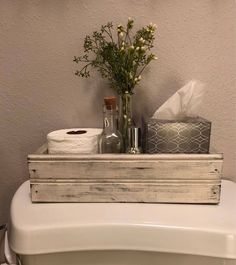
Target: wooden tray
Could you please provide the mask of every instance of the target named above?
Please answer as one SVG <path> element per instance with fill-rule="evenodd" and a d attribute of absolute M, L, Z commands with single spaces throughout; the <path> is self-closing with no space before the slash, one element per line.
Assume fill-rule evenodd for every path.
<path fill-rule="evenodd" d="M 123 154 L 102 154 L 88 155 L 80 154 L 76 155 L 72 154 L 57 155 L 47 154 L 47 146 L 45 145 L 34 154 L 28 155 L 28 163 L 30 176 L 31 190 L 31 197 L 33 202 L 137 202 L 160 203 L 194 203 L 217 204 L 220 200 L 220 193 L 223 158 L 222 154 L 141 154 L 137 155 Z"/>

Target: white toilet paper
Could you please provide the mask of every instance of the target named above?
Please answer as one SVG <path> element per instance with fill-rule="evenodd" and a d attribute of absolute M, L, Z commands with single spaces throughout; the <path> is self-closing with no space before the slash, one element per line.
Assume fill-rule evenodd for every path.
<path fill-rule="evenodd" d="M 102 129 L 96 128 L 74 128 L 70 129 L 65 129 L 54 131 L 48 134 L 47 136 L 48 146 L 48 150 L 49 154 L 57 154 L 68 153 L 73 154 L 77 153 L 80 154 L 91 154 L 98 153 L 98 143 L 99 137 L 102 133 Z"/>

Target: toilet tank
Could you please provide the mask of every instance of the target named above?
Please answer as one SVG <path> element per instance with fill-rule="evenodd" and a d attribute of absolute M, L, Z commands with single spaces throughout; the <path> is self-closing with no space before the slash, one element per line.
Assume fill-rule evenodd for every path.
<path fill-rule="evenodd" d="M 120 265 L 153 265 L 157 264 L 174 265 L 198 265 L 231 265 L 236 264 L 236 184 L 229 181 L 223 180 L 221 201 L 219 205 L 200 205 L 166 204 L 122 203 L 31 203 L 30 196 L 30 186 L 29 181 L 22 184 L 13 197 L 10 214 L 9 242 L 11 247 L 19 256 L 23 265 Z"/>

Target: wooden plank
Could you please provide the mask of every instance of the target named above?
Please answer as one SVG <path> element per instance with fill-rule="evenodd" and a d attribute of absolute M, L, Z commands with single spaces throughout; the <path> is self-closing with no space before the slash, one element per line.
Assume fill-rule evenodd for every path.
<path fill-rule="evenodd" d="M 205 160 L 222 160 L 224 155 L 220 153 L 200 154 L 141 154 L 137 155 L 125 154 L 48 154 L 47 149 L 47 144 L 44 144 L 33 154 L 28 155 L 28 160 L 31 161 L 68 161 L 96 161 L 94 160 L 111 161 L 113 160 L 118 161 L 140 161 L 146 160 L 150 161 L 163 160 L 196 160 L 200 161 Z"/>
<path fill-rule="evenodd" d="M 122 154 L 97 154 L 93 155 L 69 154 L 51 155 L 47 153 L 47 146 L 45 145 L 38 149 L 36 153 L 28 156 L 28 162 L 31 186 L 31 196 L 33 202 L 139 202 L 162 203 L 218 203 L 220 198 L 220 187 L 222 172 L 223 158 L 223 154 L 142 154 L 138 155 Z"/>
<path fill-rule="evenodd" d="M 32 202 L 48 202 L 46 201 L 54 202 L 137 202 L 160 203 L 209 203 L 216 204 L 219 202 L 220 194 L 220 185 L 206 183 L 202 184 L 181 184 L 176 182 L 170 183 L 155 184 L 141 183 L 120 183 L 115 183 L 50 183 L 32 184 Z"/>
<path fill-rule="evenodd" d="M 29 168 L 30 178 L 43 178 L 48 179 L 52 178 L 56 179 L 85 178 L 113 178 L 146 179 L 150 178 L 165 179 L 220 179 L 222 170 L 222 161 L 218 160 L 200 161 L 181 160 L 141 161 L 115 161 L 113 160 L 85 161 L 79 160 L 81 161 L 51 161 L 37 162 L 35 161 L 29 162 Z"/>
<path fill-rule="evenodd" d="M 114 160 L 119 161 L 139 161 L 146 160 L 150 161 L 161 160 L 195 160 L 199 161 L 206 160 L 222 160 L 224 155 L 220 154 L 140 154 L 136 155 L 126 154 L 74 154 L 63 154 L 53 155 L 45 153 L 46 154 L 32 154 L 28 155 L 28 160 L 31 161 L 68 161 L 66 160 L 73 161 L 87 161 L 85 160 L 91 161 L 100 160 L 104 161 L 108 160 L 110 161 Z"/>
<path fill-rule="evenodd" d="M 191 180 L 193 179 L 187 180 L 182 179 L 184 180 L 158 179 L 131 179 L 125 178 L 127 179 L 119 179 L 118 182 L 121 183 L 146 183 L 163 185 L 164 184 L 174 184 L 172 183 L 179 184 L 184 184 L 182 185 L 189 184 L 214 184 L 220 185 L 221 181 L 222 180 Z M 117 179 L 112 178 L 98 179 L 47 179 L 40 179 L 36 178 L 38 179 L 31 179 L 30 182 L 32 184 L 43 184 L 48 183 L 55 184 L 66 183 L 64 184 L 73 183 L 100 183 L 100 184 L 104 183 L 108 183 L 112 184 L 113 183 L 117 183 Z"/>

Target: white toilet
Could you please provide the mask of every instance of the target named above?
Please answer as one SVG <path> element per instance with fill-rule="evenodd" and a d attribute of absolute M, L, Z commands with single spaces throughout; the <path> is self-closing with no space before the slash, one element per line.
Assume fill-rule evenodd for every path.
<path fill-rule="evenodd" d="M 18 254 L 22 265 L 160 265 L 236 265 L 236 183 L 224 180 L 220 205 L 199 205 L 123 203 L 45 203 L 31 204 L 29 182 L 25 182 L 18 190 L 14 196 L 11 207 L 10 220 L 9 242 L 12 249 Z"/>

